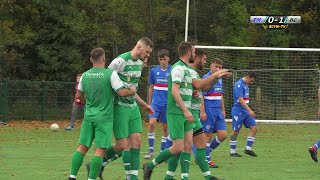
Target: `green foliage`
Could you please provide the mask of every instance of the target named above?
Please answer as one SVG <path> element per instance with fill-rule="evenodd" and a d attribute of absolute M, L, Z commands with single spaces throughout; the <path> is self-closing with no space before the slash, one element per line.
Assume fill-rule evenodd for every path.
<path fill-rule="evenodd" d="M 154 39 L 155 51 L 161 48 L 169 48 L 173 61 L 177 58 L 176 47 L 179 42 L 184 40 L 185 26 L 185 11 L 186 5 L 185 1 L 149 0 L 128 1 L 124 0 L 111 0 L 107 1 L 93 0 L 54 1 L 42 0 L 13 1 L 5 0 L 0 4 L 0 79 L 11 79 L 56 80 L 60 81 L 73 80 L 75 74 L 85 71 L 91 67 L 88 57 L 90 50 L 95 47 L 102 47 L 106 50 L 107 58 L 111 60 L 119 54 L 131 49 L 139 37 L 146 36 Z M 263 1 L 258 3 L 254 0 L 226 0 L 216 1 L 204 0 L 202 1 L 190 1 L 189 32 L 189 40 L 204 45 L 287 47 L 319 47 L 320 15 L 319 1 L 311 0 L 278 1 L 274 0 Z M 302 25 L 291 25 L 285 30 L 265 30 L 262 26 L 249 24 L 249 15 L 302 15 Z M 235 63 L 251 64 L 250 59 L 240 59 Z M 149 64 L 156 64 L 156 60 L 152 59 Z M 317 59 L 310 59 L 314 64 Z M 301 57 L 299 63 L 305 60 Z M 280 66 L 287 66 L 285 63 Z"/>

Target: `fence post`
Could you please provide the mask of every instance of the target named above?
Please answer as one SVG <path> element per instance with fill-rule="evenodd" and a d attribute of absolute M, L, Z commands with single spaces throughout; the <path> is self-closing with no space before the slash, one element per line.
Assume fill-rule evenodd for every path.
<path fill-rule="evenodd" d="M 8 105 L 8 81 L 6 80 L 2 81 L 0 81 L 0 103 L 1 103 L 0 105 L 1 109 L 0 113 L 2 116 L 3 121 L 6 122 L 8 119 L 8 108 L 9 110 Z M 1 122 L 1 117 L 0 120 Z"/>
<path fill-rule="evenodd" d="M 41 121 L 44 121 L 45 119 L 45 111 L 46 99 L 48 87 L 44 85 L 46 84 L 45 83 L 43 80 L 41 83 L 41 97 L 42 95 L 41 100 Z"/>

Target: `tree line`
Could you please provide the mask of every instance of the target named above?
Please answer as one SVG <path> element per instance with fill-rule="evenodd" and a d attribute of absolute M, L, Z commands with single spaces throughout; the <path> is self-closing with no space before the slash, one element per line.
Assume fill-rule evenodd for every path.
<path fill-rule="evenodd" d="M 55 1 L 45 0 L 3 0 L 0 6 L 0 79 L 17 80 L 73 81 L 77 73 L 83 72 L 92 66 L 88 60 L 90 50 L 95 47 L 103 47 L 106 51 L 109 62 L 120 53 L 130 50 L 138 39 L 143 36 L 151 38 L 154 42 L 156 51 L 163 47 L 170 50 L 172 59 L 178 58 L 176 48 L 178 43 L 184 40 L 186 1 L 152 0 L 137 0 L 133 1 L 123 0 L 59 0 Z M 268 0 L 259 2 L 252 0 L 221 0 L 217 1 L 207 0 L 190 0 L 189 31 L 188 39 L 202 45 L 231 46 L 282 47 L 301 47 L 320 48 L 320 1 L 314 0 Z M 298 15 L 302 17 L 302 23 L 297 25 L 290 25 L 286 30 L 266 30 L 260 25 L 250 24 L 250 15 Z M 157 64 L 153 56 L 149 61 L 149 65 Z"/>

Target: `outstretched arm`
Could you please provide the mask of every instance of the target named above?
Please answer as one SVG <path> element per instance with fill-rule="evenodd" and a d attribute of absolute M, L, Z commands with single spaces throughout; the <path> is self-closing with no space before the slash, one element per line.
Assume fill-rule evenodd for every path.
<path fill-rule="evenodd" d="M 229 77 L 233 74 L 227 69 L 223 69 L 221 70 L 216 72 L 207 77 L 208 78 L 202 79 L 193 79 L 192 83 L 194 88 L 197 89 L 201 89 L 202 91 L 206 91 L 210 89 L 218 80 L 219 78 L 228 77 Z"/>

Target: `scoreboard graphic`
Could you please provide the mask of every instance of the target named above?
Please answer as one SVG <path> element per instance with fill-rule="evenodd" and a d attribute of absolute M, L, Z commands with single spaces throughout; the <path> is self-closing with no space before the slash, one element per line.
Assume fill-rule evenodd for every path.
<path fill-rule="evenodd" d="M 266 29 L 285 29 L 287 28 L 289 24 L 300 24 L 301 22 L 301 16 L 250 16 L 250 23 L 253 24 L 262 24 L 265 30 Z"/>

